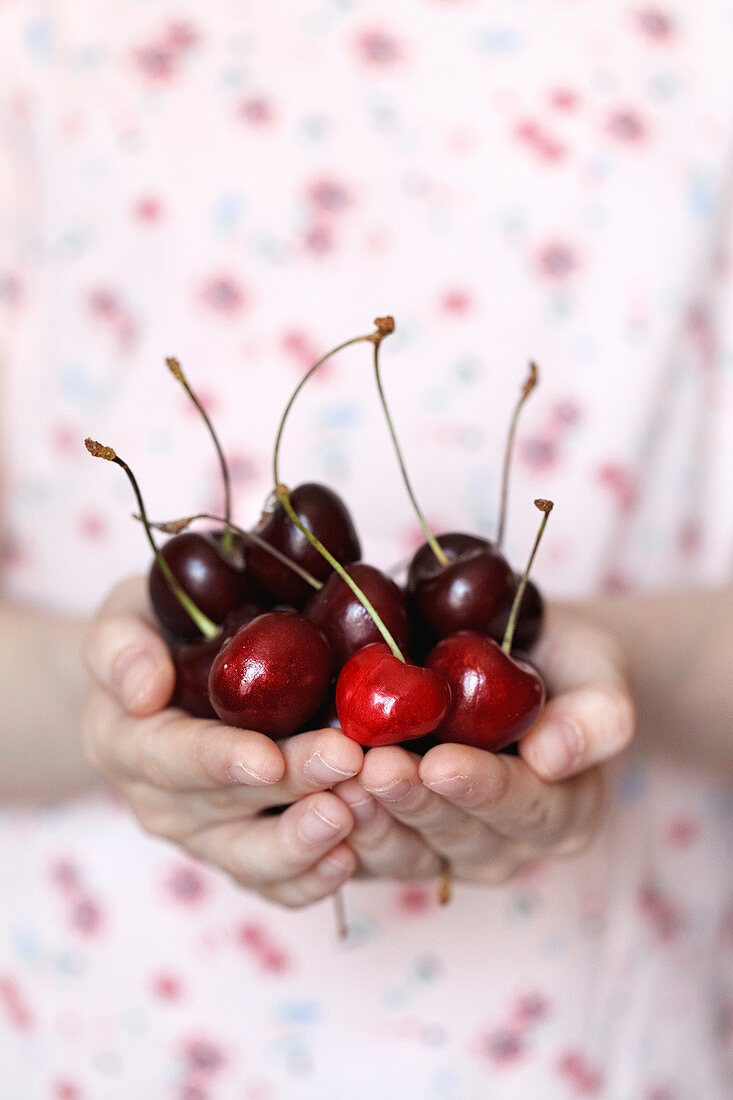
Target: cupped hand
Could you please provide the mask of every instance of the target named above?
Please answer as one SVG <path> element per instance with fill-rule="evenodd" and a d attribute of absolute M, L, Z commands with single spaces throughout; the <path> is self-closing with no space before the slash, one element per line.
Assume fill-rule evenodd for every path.
<path fill-rule="evenodd" d="M 523 866 L 539 859 L 575 855 L 586 849 L 596 837 L 604 821 L 604 763 L 623 751 L 633 736 L 635 719 L 623 654 L 613 637 L 584 619 L 580 610 L 550 607 L 544 632 L 531 657 L 545 676 L 551 698 L 537 723 L 521 742 L 519 758 L 454 744 L 438 745 L 421 758 L 397 746 L 369 750 L 360 776 L 334 788 L 350 809 L 356 822 L 347 842 L 360 860 L 357 874 L 408 879 L 437 875 L 448 860 L 455 880 L 491 884 L 508 880 Z"/>
<path fill-rule="evenodd" d="M 361 748 L 334 729 L 296 735 L 277 744 L 261 733 L 226 726 L 219 722 L 192 718 L 168 705 L 174 687 L 174 671 L 168 651 L 152 620 L 144 580 L 137 578 L 119 584 L 102 607 L 87 630 L 83 653 L 92 678 L 85 711 L 83 737 L 89 762 L 117 789 L 147 832 L 177 843 L 193 855 L 223 869 L 240 884 L 282 905 L 298 908 L 334 893 L 356 870 L 355 852 L 344 842 L 353 827 L 353 812 L 329 788 L 359 773 L 363 759 Z M 289 808 L 276 816 L 265 811 L 285 804 Z"/>

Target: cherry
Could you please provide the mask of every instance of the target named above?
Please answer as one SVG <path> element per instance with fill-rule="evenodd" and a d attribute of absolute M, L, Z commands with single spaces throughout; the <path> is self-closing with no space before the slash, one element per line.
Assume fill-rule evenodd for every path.
<path fill-rule="evenodd" d="M 423 544 L 414 555 L 408 571 L 407 588 L 412 608 L 434 638 L 440 638 L 464 629 L 472 629 L 501 637 L 517 586 L 514 573 L 502 554 L 486 539 L 462 533 L 450 533 L 439 537 L 438 542 L 448 564 L 441 564 L 428 543 Z"/>
<path fill-rule="evenodd" d="M 544 601 L 537 587 L 532 581 L 528 580 L 520 606 L 513 644 L 513 648 L 526 652 L 532 649 L 539 637 L 544 619 Z M 508 612 L 497 636 L 503 636 L 508 620 Z M 520 578 L 516 577 L 518 584 Z"/>
<path fill-rule="evenodd" d="M 317 483 L 304 483 L 291 492 L 291 501 L 300 521 L 323 542 L 337 560 L 343 564 L 354 562 L 361 556 L 361 546 L 346 504 L 332 489 Z M 302 532 L 286 513 L 279 501 L 270 514 L 266 514 L 255 529 L 255 534 L 270 544 L 318 580 L 325 580 L 333 569 L 310 544 Z M 246 550 L 247 569 L 254 581 L 276 601 L 302 606 L 312 593 L 312 587 L 297 574 L 256 545 L 249 545 Z"/>
<path fill-rule="evenodd" d="M 426 667 L 442 674 L 451 687 L 451 705 L 445 718 L 434 732 L 439 741 L 460 743 L 497 752 L 519 739 L 534 723 L 545 702 L 545 690 L 541 676 L 528 664 L 510 657 L 493 639 L 474 631 L 462 631 L 440 641 L 427 657 Z"/>
<path fill-rule="evenodd" d="M 239 606 L 229 613 L 223 622 L 221 634 L 210 640 L 175 646 L 171 652 L 175 673 L 175 688 L 171 703 L 195 717 L 216 718 L 216 714 L 210 702 L 208 682 L 212 663 L 225 641 L 229 639 L 243 626 L 264 612 L 255 604 L 247 603 Z"/>
<path fill-rule="evenodd" d="M 384 642 L 376 642 L 357 651 L 342 669 L 336 685 L 336 706 L 343 733 L 365 747 L 388 745 L 421 737 L 437 728 L 447 713 L 450 703 L 450 689 L 444 676 L 436 671 L 405 663 L 396 657 Z"/>
<path fill-rule="evenodd" d="M 332 653 L 322 633 L 310 622 L 295 612 L 277 611 L 260 615 L 242 628 L 223 645 L 212 664 L 209 680 L 209 694 L 213 708 L 222 721 L 234 726 L 256 730 L 274 738 L 284 737 L 297 731 L 316 713 L 325 699 L 333 667 Z"/>
<path fill-rule="evenodd" d="M 535 504 L 544 515 L 524 573 L 517 588 L 502 646 L 479 632 L 463 631 L 441 640 L 427 657 L 426 666 L 445 675 L 451 690 L 451 706 L 445 719 L 435 732 L 440 740 L 467 744 L 496 752 L 513 743 L 533 725 L 545 702 L 545 688 L 539 673 L 526 662 L 511 655 L 520 606 L 524 597 L 529 573 L 553 505 L 550 501 L 536 499 Z"/>
<path fill-rule="evenodd" d="M 311 596 L 303 611 L 304 615 L 322 631 L 329 642 L 338 668 L 342 667 L 357 650 L 373 642 L 381 640 L 380 632 L 373 619 L 360 600 L 335 571 L 328 579 L 320 591 Z M 401 650 L 406 649 L 408 638 L 408 619 L 401 591 L 394 581 L 374 566 L 357 562 L 345 567 L 345 571 L 357 584 L 370 601 Z"/>
<path fill-rule="evenodd" d="M 184 532 L 174 536 L 163 545 L 160 554 L 184 590 L 207 617 L 217 624 L 222 623 L 228 613 L 245 600 L 253 600 L 258 593 L 247 571 L 238 567 L 222 553 L 218 533 Z M 200 632 L 170 586 L 158 559 L 152 563 L 149 575 L 149 592 L 152 605 L 160 624 L 174 639 L 189 640 L 200 637 Z"/>

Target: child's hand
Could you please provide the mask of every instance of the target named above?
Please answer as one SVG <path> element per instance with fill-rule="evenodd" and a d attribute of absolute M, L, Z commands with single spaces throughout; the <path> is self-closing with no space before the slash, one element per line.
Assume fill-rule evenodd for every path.
<path fill-rule="evenodd" d="M 238 883 L 290 908 L 309 904 L 335 892 L 356 869 L 356 856 L 343 841 L 353 827 L 353 817 L 345 802 L 327 789 L 359 772 L 363 759 L 362 748 L 333 729 L 295 735 L 277 745 L 265 735 L 187 716 L 178 709 L 165 709 L 174 687 L 174 673 L 168 650 L 152 622 L 143 579 L 134 579 L 117 586 L 93 621 L 87 633 L 83 654 L 93 678 L 85 712 L 84 741 L 89 760 L 125 798 L 146 832 L 176 842 L 196 856 L 227 871 Z M 294 802 L 282 815 L 266 815 L 260 811 Z"/>
<path fill-rule="evenodd" d="M 442 858 L 450 860 L 454 878 L 468 882 L 495 883 L 507 880 L 524 864 L 541 858 L 567 856 L 581 852 L 596 837 L 603 820 L 603 780 L 601 764 L 625 749 L 634 732 L 634 712 L 620 649 L 612 637 L 565 610 L 551 608 L 543 636 L 532 657 L 545 676 L 552 697 L 538 723 L 520 744 L 521 758 L 491 754 L 475 748 L 447 744 L 434 747 L 422 759 L 398 747 L 373 748 L 366 754 L 362 775 L 335 788 L 351 809 L 356 823 L 348 842 L 359 857 L 359 874 L 407 879 L 438 874 Z"/>

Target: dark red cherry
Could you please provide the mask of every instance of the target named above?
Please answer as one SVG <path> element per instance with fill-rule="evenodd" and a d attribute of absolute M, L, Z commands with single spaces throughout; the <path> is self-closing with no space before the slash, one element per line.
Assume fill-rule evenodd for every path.
<path fill-rule="evenodd" d="M 446 679 L 439 673 L 400 661 L 382 641 L 364 647 L 352 656 L 340 673 L 336 687 L 336 707 L 342 730 L 345 734 L 365 747 L 388 745 L 421 737 L 437 727 L 447 712 L 450 702 L 450 692 Z"/>
<path fill-rule="evenodd" d="M 545 688 L 539 673 L 527 663 L 508 656 L 494 640 L 478 632 L 464 631 L 441 640 L 427 657 L 426 667 L 442 674 L 449 684 L 451 691 L 451 704 L 445 718 L 434 732 L 441 742 L 454 742 L 498 752 L 522 736 L 535 722 L 545 702 Z"/>
<path fill-rule="evenodd" d="M 333 667 L 333 658 L 327 642 L 319 630 L 296 612 L 277 611 L 260 615 L 242 628 L 222 647 L 212 664 L 209 680 L 209 695 L 215 711 L 222 720 L 231 725 L 256 730 L 274 738 L 283 737 L 296 732 L 314 715 L 325 700 Z"/>
<path fill-rule="evenodd" d="M 291 502 L 302 523 L 318 538 L 341 564 L 346 565 L 357 560 L 361 554 L 361 548 L 351 517 L 343 500 L 327 486 L 315 483 L 304 483 L 290 493 Z M 325 580 L 332 572 L 331 567 L 289 518 L 279 502 L 272 513 L 257 526 L 256 533 L 319 580 Z M 313 592 L 313 588 L 294 572 L 257 546 L 249 546 L 246 553 L 248 569 L 256 581 L 275 601 L 302 606 Z"/>
<path fill-rule="evenodd" d="M 407 585 L 411 605 L 426 634 L 441 638 L 465 629 L 481 631 L 498 638 L 503 636 L 502 623 L 506 618 L 516 591 L 517 582 L 511 567 L 495 546 L 486 539 L 462 533 L 449 533 L 437 539 L 450 562 L 445 566 L 440 563 L 429 545 L 425 543 L 416 551 L 409 568 Z"/>
<path fill-rule="evenodd" d="M 179 707 L 194 717 L 217 718 L 210 701 L 208 683 L 211 666 L 222 645 L 244 625 L 262 613 L 263 609 L 253 604 L 243 604 L 229 613 L 222 624 L 222 632 L 215 639 L 184 644 L 172 648 L 171 653 L 175 671 L 175 686 L 171 705 Z"/>
<path fill-rule="evenodd" d="M 339 575 L 333 572 L 320 591 L 313 594 L 302 613 L 324 633 L 332 649 L 337 667 L 341 668 L 356 651 L 373 642 L 382 641 L 382 636 L 374 621 L 359 599 Z M 406 649 L 408 638 L 408 620 L 402 593 L 393 580 L 374 566 L 358 562 L 346 567 L 346 571 L 361 589 L 373 606 L 401 650 Z"/>
<path fill-rule="evenodd" d="M 532 580 L 528 578 L 520 606 L 519 613 L 513 641 L 512 649 L 528 651 L 533 647 L 540 635 L 544 619 L 544 602 L 539 590 Z M 516 577 L 519 584 L 520 577 Z"/>
<path fill-rule="evenodd" d="M 223 640 L 222 635 L 210 640 L 185 644 L 172 650 L 171 654 L 175 672 L 175 686 L 171 705 L 180 708 L 195 717 L 206 718 L 217 718 L 216 713 L 211 705 L 209 696 L 208 683 L 211 666 L 221 646 Z"/>
<path fill-rule="evenodd" d="M 161 553 L 184 590 L 203 613 L 215 623 L 220 624 L 232 609 L 254 595 L 254 588 L 245 570 L 223 556 L 217 543 L 217 537 L 209 533 L 184 532 L 171 538 L 161 547 Z M 160 624 L 169 635 L 181 640 L 193 640 L 201 637 L 199 631 L 172 591 L 158 563 L 154 559 L 149 574 L 149 590 L 151 602 Z"/>

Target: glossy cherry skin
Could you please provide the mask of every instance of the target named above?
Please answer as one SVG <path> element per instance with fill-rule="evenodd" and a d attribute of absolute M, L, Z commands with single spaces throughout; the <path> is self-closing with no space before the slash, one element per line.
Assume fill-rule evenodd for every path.
<path fill-rule="evenodd" d="M 336 707 L 343 733 L 365 747 L 391 745 L 421 737 L 435 729 L 446 715 L 450 702 L 450 689 L 444 676 L 438 672 L 401 662 L 382 641 L 364 647 L 352 656 L 340 673 L 336 687 Z"/>
<path fill-rule="evenodd" d="M 527 583 L 520 605 L 519 613 L 512 648 L 527 651 L 531 649 L 539 638 L 544 620 L 544 601 L 537 587 L 530 578 Z"/>
<path fill-rule="evenodd" d="M 303 609 L 303 614 L 323 632 L 329 642 L 338 668 L 342 667 L 356 651 L 373 642 L 382 641 L 382 636 L 374 621 L 358 598 L 338 574 L 333 572 L 320 591 L 314 594 Z M 408 639 L 408 618 L 401 591 L 394 581 L 376 567 L 358 562 L 346 567 L 346 571 L 361 589 L 372 604 L 400 649 L 405 650 Z"/>
<path fill-rule="evenodd" d="M 169 539 L 161 548 L 161 553 L 184 590 L 202 612 L 216 624 L 220 624 L 232 609 L 255 594 L 254 587 L 245 570 L 222 554 L 218 545 L 218 535 L 196 532 L 184 532 Z M 149 574 L 149 594 L 154 611 L 165 632 L 174 639 L 185 640 L 201 639 L 201 634 L 170 588 L 158 563 L 154 559 Z"/>
<path fill-rule="evenodd" d="M 263 609 L 249 602 L 239 606 L 229 613 L 223 622 L 221 633 L 213 639 L 172 646 L 171 652 L 175 673 L 175 685 L 171 705 L 179 707 L 192 716 L 206 718 L 217 718 L 209 697 L 208 681 L 212 663 L 225 641 L 232 637 L 241 627 L 263 613 Z"/>
<path fill-rule="evenodd" d="M 437 639 L 465 629 L 477 630 L 495 637 L 501 637 L 501 623 L 511 605 L 516 589 L 516 581 L 513 571 L 504 557 L 488 540 L 465 534 L 452 533 L 438 537 L 438 541 L 449 560 L 448 566 L 442 566 L 427 542 L 416 552 L 409 567 L 407 584 L 411 605 L 427 633 Z"/>
<path fill-rule="evenodd" d="M 341 498 L 329 487 L 316 483 L 303 483 L 290 493 L 291 503 L 302 522 L 326 547 L 342 565 L 350 564 L 361 556 L 360 543 L 347 507 Z M 325 580 L 332 571 L 330 565 L 311 545 L 303 534 L 288 517 L 281 504 L 277 504 L 273 512 L 255 528 L 257 534 L 319 580 Z M 294 572 L 259 547 L 250 545 L 246 552 L 248 569 L 256 581 L 276 602 L 288 603 L 301 607 L 313 593 L 313 588 Z"/>
<path fill-rule="evenodd" d="M 327 642 L 319 630 L 296 612 L 278 611 L 260 615 L 242 628 L 224 644 L 212 663 L 209 679 L 209 693 L 212 705 L 218 716 L 228 724 L 261 732 L 275 738 L 284 737 L 297 731 L 314 715 L 325 700 L 333 669 L 333 658 Z"/>
<path fill-rule="evenodd" d="M 451 688 L 451 705 L 445 718 L 434 732 L 439 741 L 459 743 L 497 752 L 519 739 L 535 722 L 545 702 L 545 687 L 539 673 L 527 663 L 508 656 L 494 640 L 478 632 L 464 631 L 441 640 L 428 656 L 425 666 L 444 675 Z"/>

